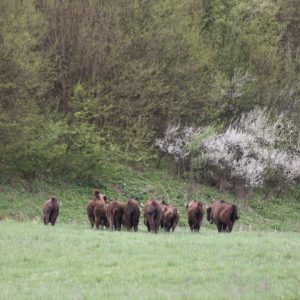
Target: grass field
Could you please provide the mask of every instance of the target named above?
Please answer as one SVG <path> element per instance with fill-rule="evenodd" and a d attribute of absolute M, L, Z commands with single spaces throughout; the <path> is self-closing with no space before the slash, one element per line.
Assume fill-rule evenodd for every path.
<path fill-rule="evenodd" d="M 286 232 L 242 231 L 235 227 L 232 234 L 218 234 L 214 227 L 201 229 L 200 234 L 192 234 L 183 226 L 171 234 L 161 232 L 157 235 L 147 233 L 142 224 L 139 232 L 116 232 L 91 230 L 86 224 L 69 224 L 59 223 L 54 227 L 46 227 L 40 223 L 5 221 L 0 221 L 0 299 L 300 299 L 300 234 L 295 232 Z"/>
<path fill-rule="evenodd" d="M 235 195 L 218 191 L 217 189 L 185 181 L 167 172 L 149 168 L 138 170 L 127 168 L 119 168 L 116 173 L 105 176 L 94 186 L 85 186 L 61 181 L 55 182 L 38 180 L 29 182 L 20 180 L 0 182 L 0 300 L 23 299 L 194 299 L 300 299 L 300 203 L 299 199 L 300 187 L 288 191 L 279 198 L 272 197 L 267 199 L 256 193 L 246 201 L 238 199 Z M 147 233 L 142 223 L 139 232 L 116 232 L 91 230 L 87 222 L 86 205 L 96 187 L 108 196 L 109 200 L 117 198 L 123 201 L 129 197 L 134 197 L 141 203 L 145 202 L 149 196 L 166 200 L 178 207 L 181 215 L 180 223 L 181 227 L 171 234 L 161 232 L 157 235 Z M 218 234 L 216 228 L 205 221 L 199 234 L 191 234 L 186 227 L 186 216 L 185 203 L 192 199 L 196 199 L 208 204 L 218 199 L 223 199 L 237 204 L 240 218 L 236 223 L 232 234 Z M 41 222 L 41 208 L 44 201 L 51 195 L 57 196 L 61 204 L 59 217 L 56 227 L 45 227 Z"/>

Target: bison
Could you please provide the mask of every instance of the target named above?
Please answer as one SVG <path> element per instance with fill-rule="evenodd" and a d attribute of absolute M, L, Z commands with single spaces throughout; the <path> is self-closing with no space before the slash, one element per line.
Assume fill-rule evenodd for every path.
<path fill-rule="evenodd" d="M 43 205 L 43 217 L 44 223 L 46 226 L 50 222 L 52 226 L 54 226 L 59 213 L 59 206 L 57 198 L 53 197 L 52 197 L 46 201 L 45 202 Z"/>
<path fill-rule="evenodd" d="M 93 223 L 94 222 L 96 229 L 99 229 L 100 224 L 102 229 L 105 225 L 105 227 L 109 227 L 109 225 L 107 215 L 107 211 L 106 196 L 101 194 L 97 189 L 94 193 L 94 199 L 89 202 L 87 209 L 87 211 L 92 228 L 94 226 Z"/>
<path fill-rule="evenodd" d="M 118 201 L 117 200 L 113 200 L 113 201 L 109 203 L 107 211 L 108 220 L 110 225 L 110 229 L 113 230 L 121 230 L 122 221 L 124 209 L 122 204 Z"/>
<path fill-rule="evenodd" d="M 152 232 L 156 233 L 158 232 L 162 216 L 162 211 L 161 206 L 159 202 L 153 199 L 149 199 L 146 203 L 144 207 L 144 223 L 147 227 L 148 232 L 152 231 Z"/>
<path fill-rule="evenodd" d="M 189 225 L 192 232 L 199 232 L 203 218 L 204 214 L 204 208 L 202 203 L 197 201 L 193 200 L 186 206 L 187 210 L 188 220 Z"/>
<path fill-rule="evenodd" d="M 213 223 L 217 226 L 218 232 L 231 232 L 233 228 L 235 221 L 240 218 L 239 217 L 237 211 L 237 206 L 222 200 L 220 201 L 216 201 L 214 204 L 207 208 L 207 219 L 212 225 Z"/>
<path fill-rule="evenodd" d="M 136 230 L 137 232 L 138 228 L 140 213 L 140 209 L 138 204 L 134 199 L 130 199 L 124 204 L 123 223 L 125 227 L 126 227 L 129 232 L 133 227 L 135 232 Z"/>
<path fill-rule="evenodd" d="M 165 230 L 169 232 L 172 228 L 173 233 L 179 221 L 179 213 L 177 208 L 171 205 L 169 205 L 166 210 L 163 216 L 163 226 L 165 229 Z"/>
<path fill-rule="evenodd" d="M 165 213 L 167 210 L 169 206 L 169 204 L 167 204 L 164 200 L 160 200 L 162 201 L 159 201 L 159 203 L 161 206 L 162 212 L 162 216 L 160 224 L 161 229 L 162 228 L 164 228 L 164 217 Z"/>
<path fill-rule="evenodd" d="M 87 212 L 88 218 L 90 222 L 91 226 L 91 228 L 93 228 L 95 223 L 95 217 L 94 213 L 95 201 L 102 201 L 106 202 L 106 196 L 101 194 L 99 190 L 95 190 L 94 193 L 94 198 L 91 200 L 89 202 L 87 206 Z"/>
<path fill-rule="evenodd" d="M 109 227 L 109 223 L 107 215 L 107 211 L 108 205 L 102 200 L 96 200 L 94 203 L 94 213 L 96 229 L 99 229 L 100 224 L 102 229 L 105 225 L 105 227 Z"/>

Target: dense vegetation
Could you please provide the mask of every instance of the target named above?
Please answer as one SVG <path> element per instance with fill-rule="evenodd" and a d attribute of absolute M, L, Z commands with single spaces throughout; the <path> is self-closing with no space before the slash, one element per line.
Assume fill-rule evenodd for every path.
<path fill-rule="evenodd" d="M 179 124 L 193 126 L 211 126 L 215 132 L 221 132 L 234 119 L 257 106 L 265 107 L 275 113 L 285 114 L 296 128 L 300 128 L 299 78 L 300 74 L 299 51 L 300 0 L 259 1 L 255 0 L 231 0 L 215 1 L 209 0 L 101 1 L 89 1 L 3 0 L 0 4 L 0 167 L 2 178 L 64 178 L 92 184 L 115 161 L 145 162 L 153 159 L 157 154 L 154 145 L 155 139 L 162 136 L 169 124 Z"/>

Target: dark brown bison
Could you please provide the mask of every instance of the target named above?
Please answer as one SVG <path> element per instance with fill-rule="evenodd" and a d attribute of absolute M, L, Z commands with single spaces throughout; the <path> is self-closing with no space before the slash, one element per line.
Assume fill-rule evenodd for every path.
<path fill-rule="evenodd" d="M 164 217 L 165 213 L 167 210 L 169 206 L 169 204 L 167 204 L 164 200 L 160 200 L 162 201 L 159 201 L 159 203 L 161 206 L 162 212 L 162 216 L 160 224 L 161 229 L 162 228 L 164 228 Z"/>
<path fill-rule="evenodd" d="M 123 222 L 124 226 L 128 229 L 126 230 L 131 230 L 133 227 L 135 232 L 138 230 L 139 219 L 140 215 L 140 209 L 138 203 L 133 199 L 129 199 L 124 205 Z"/>
<path fill-rule="evenodd" d="M 217 201 L 211 206 L 207 208 L 207 219 L 212 225 L 213 223 L 217 226 L 218 232 L 231 232 L 234 224 L 237 219 L 239 219 L 239 217 L 237 213 L 237 206 L 233 204 L 226 202 L 222 200 L 223 201 Z"/>
<path fill-rule="evenodd" d="M 102 229 L 104 226 L 108 228 L 109 227 L 109 223 L 107 215 L 107 211 L 108 205 L 102 200 L 96 200 L 94 203 L 94 213 L 96 229 L 99 229 L 100 224 Z"/>
<path fill-rule="evenodd" d="M 190 228 L 191 231 L 194 232 L 199 232 L 203 218 L 204 214 L 204 208 L 202 203 L 197 201 L 193 200 L 186 206 L 187 208 L 188 221 Z"/>
<path fill-rule="evenodd" d="M 94 227 L 95 221 L 94 209 L 95 205 L 95 201 L 99 200 L 102 201 L 106 202 L 106 196 L 101 194 L 99 190 L 95 190 L 97 191 L 94 191 L 94 198 L 91 200 L 89 202 L 87 206 L 87 212 L 88 218 L 90 222 L 92 228 Z"/>
<path fill-rule="evenodd" d="M 122 221 L 124 209 L 123 204 L 116 200 L 113 200 L 113 201 L 109 203 L 107 211 L 108 220 L 110 225 L 110 229 L 113 230 L 121 230 Z"/>
<path fill-rule="evenodd" d="M 52 197 L 46 201 L 45 202 L 43 205 L 43 217 L 44 223 L 46 226 L 50 222 L 52 226 L 54 226 L 59 213 L 59 206 L 57 198 L 53 197 Z"/>
<path fill-rule="evenodd" d="M 153 199 L 149 199 L 146 203 L 144 207 L 144 224 L 147 226 L 147 230 L 156 233 L 158 232 L 162 216 L 162 211 L 161 206 L 159 202 Z"/>
<path fill-rule="evenodd" d="M 170 231 L 172 229 L 173 233 L 179 221 L 179 213 L 177 208 L 171 205 L 169 205 L 163 216 L 163 227 L 164 227 L 166 231 Z"/>

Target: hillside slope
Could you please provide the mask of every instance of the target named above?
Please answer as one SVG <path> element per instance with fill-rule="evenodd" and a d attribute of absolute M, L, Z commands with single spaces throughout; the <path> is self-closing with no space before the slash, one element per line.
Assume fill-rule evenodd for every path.
<path fill-rule="evenodd" d="M 257 229 L 268 230 L 300 231 L 300 212 L 299 189 L 288 192 L 281 198 L 273 198 L 265 200 L 258 194 L 254 194 L 248 201 L 241 200 L 231 193 L 221 192 L 214 188 L 201 185 L 179 178 L 166 171 L 149 168 L 131 168 L 123 166 L 119 166 L 115 173 L 103 176 L 97 186 L 85 186 L 67 182 L 21 181 L 0 184 L 0 219 L 14 219 L 22 221 L 28 221 L 41 222 L 41 211 L 42 203 L 51 195 L 57 196 L 61 203 L 59 222 L 68 223 L 87 223 L 86 210 L 86 204 L 91 197 L 94 188 L 100 188 L 102 192 L 107 195 L 109 201 L 116 198 L 124 201 L 129 197 L 134 197 L 142 204 L 151 196 L 162 199 L 177 206 L 181 214 L 180 225 L 186 225 L 185 205 L 189 200 L 196 199 L 208 204 L 217 199 L 222 199 L 238 204 L 240 219 L 236 222 L 235 230 L 253 230 Z M 210 226 L 205 219 L 204 226 Z"/>

